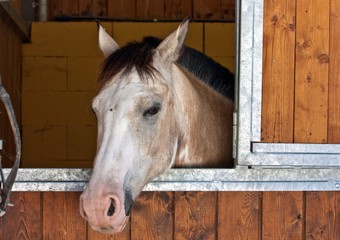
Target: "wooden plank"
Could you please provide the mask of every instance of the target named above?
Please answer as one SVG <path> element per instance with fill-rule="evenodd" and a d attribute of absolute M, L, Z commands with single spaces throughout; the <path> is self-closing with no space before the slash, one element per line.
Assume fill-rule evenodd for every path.
<path fill-rule="evenodd" d="M 241 240 L 246 239 L 253 240 L 260 239 L 260 235 L 261 213 L 260 215 L 261 207 L 261 192 L 219 192 L 218 195 L 218 239 L 231 239 L 235 240 L 239 239 Z"/>
<path fill-rule="evenodd" d="M 16 96 L 16 87 L 15 82 L 20 88 L 20 82 L 17 81 L 16 77 L 22 77 L 15 73 L 17 72 L 21 73 L 21 69 L 18 69 L 14 66 L 18 65 L 18 62 L 21 62 L 20 53 L 15 49 L 20 49 L 20 41 L 18 44 L 14 33 L 11 29 L 10 36 L 8 44 L 8 53 L 9 55 L 7 59 L 7 66 L 9 69 L 9 75 L 7 80 L 4 85 L 10 96 L 11 102 L 12 102 L 13 110 L 18 110 L 14 113 L 20 112 L 20 109 L 17 109 L 17 104 L 18 104 Z M 6 140 L 8 140 L 3 143 L 6 144 L 6 149 L 5 153 L 8 157 L 7 165 L 12 166 L 15 160 L 16 152 L 15 141 L 10 123 L 8 116 L 6 111 L 6 117 L 5 124 L 6 122 L 5 132 Z M 19 57 L 15 56 L 19 53 Z M 20 122 L 18 122 L 18 123 L 20 127 Z M 20 118 L 17 120 L 20 121 Z"/>
<path fill-rule="evenodd" d="M 340 237 L 340 192 L 306 192 L 306 240 L 315 239 L 321 240 L 326 239 L 339 239 Z"/>
<path fill-rule="evenodd" d="M 173 192 L 142 192 L 135 203 L 131 215 L 131 239 L 137 240 L 140 239 L 156 239 L 162 240 L 173 239 L 173 209 L 174 211 L 173 202 Z"/>
<path fill-rule="evenodd" d="M 235 0 L 221 0 L 221 10 L 220 8 L 221 14 L 221 18 L 225 20 L 234 21 L 235 21 Z"/>
<path fill-rule="evenodd" d="M 85 239 L 86 231 L 86 224 L 80 215 L 79 210 L 79 197 L 81 193 L 77 192 L 44 192 L 43 195 L 43 239 Z"/>
<path fill-rule="evenodd" d="M 336 219 L 334 228 L 335 228 L 333 232 L 333 239 L 339 239 L 340 237 L 340 192 L 335 192 L 336 197 L 336 201 L 334 207 L 335 210 L 334 211 L 336 215 L 335 218 Z"/>
<path fill-rule="evenodd" d="M 0 22 L 0 31 L 2 32 L 2 36 L 0 39 L 0 71 L 2 84 L 6 87 L 7 77 L 9 70 L 7 66 L 8 64 L 8 60 L 9 56 L 7 44 L 8 44 L 9 32 L 10 31 L 9 27 L 3 19 L 1 17 Z M 4 113 L 6 112 L 5 108 L 1 102 L 0 107 L 0 137 L 3 139 L 4 143 L 4 148 L 1 155 L 2 156 L 2 160 L 1 160 L 3 165 L 8 166 L 8 158 L 7 154 L 3 154 L 7 152 L 6 145 L 7 138 L 6 129 L 7 125 L 8 127 L 7 115 Z"/>
<path fill-rule="evenodd" d="M 120 233 L 115 235 L 108 235 L 96 232 L 97 231 L 92 230 L 90 226 L 87 224 L 88 231 L 87 234 L 87 240 L 130 240 L 130 221 L 126 226 L 124 230 Z"/>
<path fill-rule="evenodd" d="M 107 4 L 108 10 L 107 8 L 108 16 L 108 17 L 112 18 L 116 18 L 131 19 L 135 18 L 136 14 L 136 0 L 123 0 L 125 1 L 117 0 L 107 0 Z"/>
<path fill-rule="evenodd" d="M 16 34 L 20 34 L 22 38 L 23 41 L 29 41 L 30 39 L 30 35 L 29 31 L 30 28 L 28 23 L 24 21 L 22 17 L 16 11 L 11 3 L 6 1 L 0 1 L 0 16 L 1 16 L 3 17 L 1 18 L 6 20 L 6 24 L 13 30 L 15 29 L 16 30 Z"/>
<path fill-rule="evenodd" d="M 87 240 L 115 240 L 115 235 L 109 235 L 97 232 L 91 229 L 91 227 L 87 224 L 88 231 L 87 232 Z"/>
<path fill-rule="evenodd" d="M 30 192 L 12 192 L 10 199 L 14 206 L 8 208 L 5 216 L 1 217 L 0 232 L 0 239 L 20 239 L 35 240 L 42 239 L 41 226 L 42 226 L 41 211 L 41 194 L 37 192 L 34 193 Z"/>
<path fill-rule="evenodd" d="M 22 7 L 22 1 L 20 0 L 10 0 L 10 1 L 17 13 L 17 15 L 18 13 L 21 17 L 23 12 L 21 11 L 23 10 Z"/>
<path fill-rule="evenodd" d="M 4 221 L 3 220 L 1 220 L 5 218 L 3 216 L 2 219 L 0 219 L 0 239 L 4 239 L 3 232 L 3 230 L 5 227 Z"/>
<path fill-rule="evenodd" d="M 340 87 L 340 69 L 338 65 L 340 61 L 340 40 L 339 42 L 340 34 L 340 1 L 331 1 L 330 18 L 330 49 L 329 78 L 329 97 L 328 114 L 329 112 L 328 121 L 328 143 L 340 143 Z"/>
<path fill-rule="evenodd" d="M 220 0 L 212 0 L 208 1 L 204 0 L 193 0 L 193 17 L 194 19 L 205 20 L 220 20 L 222 15 L 221 12 L 221 4 Z"/>
<path fill-rule="evenodd" d="M 131 218 L 125 227 L 125 229 L 120 233 L 115 235 L 115 240 L 129 240 L 131 239 L 130 235 L 131 237 Z"/>
<path fill-rule="evenodd" d="M 178 240 L 197 239 L 203 239 L 207 240 L 212 239 L 216 239 L 217 234 L 216 231 L 217 218 L 216 214 L 217 198 L 217 192 L 175 192 L 175 232 L 174 239 Z"/>
<path fill-rule="evenodd" d="M 15 114 L 19 125 L 21 121 L 21 52 L 21 39 L 17 32 L 6 22 L 0 19 L 0 29 L 2 36 L 0 39 L 0 72 L 2 79 L 2 84 L 6 89 L 10 96 Z M 0 105 L 1 109 L 0 118 L 1 123 L 0 128 L 0 135 L 3 140 L 4 148 L 2 151 L 2 165 L 5 167 L 10 167 L 14 161 L 16 152 L 12 130 L 7 116 L 6 111 L 2 103 Z"/>
<path fill-rule="evenodd" d="M 295 58 L 295 12 L 296 6 L 295 1 L 285 0 L 281 1 L 273 0 L 264 1 L 264 25 L 263 48 L 263 83 L 262 118 L 262 133 L 261 140 L 264 142 L 282 142 L 289 143 L 293 142 L 294 102 L 294 88 Z"/>
<path fill-rule="evenodd" d="M 164 0 L 140 0 L 136 2 L 136 18 L 139 19 L 160 19 L 164 18 L 164 8 L 165 10 L 164 4 Z"/>
<path fill-rule="evenodd" d="M 13 76 L 12 65 L 11 63 L 12 59 L 11 53 L 13 46 L 10 45 L 13 39 L 13 33 L 9 25 L 8 26 L 4 21 L 2 27 L 4 39 L 1 46 L 2 50 L 2 60 L 0 68 L 2 80 L 3 85 L 10 95 L 12 95 L 12 91 L 10 90 L 11 80 Z M 11 152 L 11 144 L 13 143 L 13 139 L 10 133 L 10 125 L 8 117 L 5 108 L 1 101 L 2 110 L 1 112 L 3 124 L 2 127 L 3 141 L 2 160 L 2 164 L 5 166 L 10 167 L 14 161 L 12 157 L 13 152 Z"/>
<path fill-rule="evenodd" d="M 297 12 L 296 16 L 298 20 L 296 28 L 296 60 L 295 108 L 294 135 L 295 142 L 322 143 L 327 143 L 327 137 L 328 103 L 328 82 L 329 48 L 329 1 L 317 0 L 313 1 L 307 0 L 299 0 L 297 3 Z"/>
<path fill-rule="evenodd" d="M 102 17 L 107 16 L 107 0 L 83 0 L 79 1 L 79 14 L 80 16 L 97 17 Z"/>
<path fill-rule="evenodd" d="M 192 16 L 192 1 L 190 0 L 164 0 L 164 18 L 169 19 L 183 19 L 188 16 Z"/>
<path fill-rule="evenodd" d="M 69 16 L 79 16 L 79 0 L 71 0 L 73 1 L 65 0 L 50 0 L 48 6 L 48 20 L 52 20 L 56 18 L 54 17 Z"/>
<path fill-rule="evenodd" d="M 263 192 L 262 213 L 262 238 L 260 238 L 264 240 L 281 239 L 303 239 L 304 215 L 303 208 L 304 210 L 304 199 L 303 192 Z"/>

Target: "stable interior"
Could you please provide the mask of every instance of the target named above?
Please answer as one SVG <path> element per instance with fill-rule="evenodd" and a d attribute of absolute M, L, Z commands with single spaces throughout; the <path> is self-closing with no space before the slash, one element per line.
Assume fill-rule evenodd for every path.
<path fill-rule="evenodd" d="M 96 119 L 91 109 L 91 100 L 94 95 L 97 78 L 103 57 L 98 48 L 97 39 L 97 27 L 95 22 L 33 22 L 31 30 L 31 42 L 23 44 L 22 53 L 22 130 L 23 144 L 22 167 L 27 168 L 92 168 L 96 147 Z M 229 22 L 190 22 L 189 31 L 185 44 L 203 52 L 235 73 L 235 23 Z M 102 24 L 121 46 L 132 40 L 140 40 L 145 36 L 154 36 L 163 38 L 176 29 L 180 22 L 115 22 L 109 21 Z"/>

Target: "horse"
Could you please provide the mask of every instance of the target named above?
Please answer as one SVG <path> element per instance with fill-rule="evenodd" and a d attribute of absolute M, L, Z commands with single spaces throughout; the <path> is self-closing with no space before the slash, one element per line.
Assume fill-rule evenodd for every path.
<path fill-rule="evenodd" d="M 232 150 L 232 124 L 234 104 L 234 75 L 230 71 L 198 51 L 183 45 L 188 31 L 189 20 L 185 19 L 176 30 L 163 40 L 147 36 L 142 42 L 131 42 L 121 48 L 99 23 L 99 47 L 105 56 L 98 82 L 98 91 L 92 102 L 92 108 L 96 115 L 98 124 L 97 149 L 92 174 L 88 183 L 80 197 L 80 213 L 93 229 L 103 233 L 114 234 L 123 230 L 128 220 L 132 205 L 146 184 L 171 167 L 201 167 L 224 168 L 233 167 Z"/>

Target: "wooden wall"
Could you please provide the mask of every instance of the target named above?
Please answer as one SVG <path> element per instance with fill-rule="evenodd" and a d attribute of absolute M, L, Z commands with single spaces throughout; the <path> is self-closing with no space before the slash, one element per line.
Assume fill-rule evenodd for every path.
<path fill-rule="evenodd" d="M 10 0 L 10 3 L 13 7 L 17 13 L 17 14 L 21 16 L 22 14 L 23 9 L 21 0 Z"/>
<path fill-rule="evenodd" d="M 340 71 L 338 66 L 340 58 L 340 45 L 339 41 L 340 33 L 339 27 L 340 21 L 340 1 L 305 0 L 293 1 L 283 0 L 279 1 L 273 0 L 265 0 L 264 29 L 263 103 L 262 122 L 262 137 L 265 142 L 275 142 L 326 143 L 340 143 L 340 97 L 339 93 L 340 79 Z"/>
<path fill-rule="evenodd" d="M 21 36 L 4 18 L 0 16 L 0 73 L 3 86 L 5 87 L 9 94 L 11 99 L 18 123 L 21 123 L 21 41 Z M 11 166 L 15 159 L 16 154 L 15 149 L 15 144 L 12 132 L 6 111 L 1 101 L 0 108 L 0 137 L 3 141 L 4 150 L 1 151 L 2 161 L 3 166 Z"/>
<path fill-rule="evenodd" d="M 9 208 L 5 216 L 0 219 L 0 239 L 26 239 L 37 240 L 41 239 L 90 240 L 100 239 L 133 240 L 157 239 L 162 240 L 194 240 L 198 239 L 213 240 L 217 239 L 222 240 L 270 240 L 277 239 L 302 240 L 340 239 L 340 192 L 144 192 L 135 204 L 132 211 L 132 216 L 128 225 L 124 231 L 116 236 L 104 235 L 94 232 L 79 215 L 78 208 L 79 193 L 50 192 L 34 193 L 28 192 L 24 193 L 13 193 L 11 198 L 16 207 Z"/>
<path fill-rule="evenodd" d="M 153 0 L 71 0 L 49 0 L 49 19 L 52 20 L 63 17 L 105 17 L 117 19 L 140 19 L 144 20 L 163 19 L 182 19 L 188 16 L 198 20 L 225 20 L 234 21 L 235 17 L 235 0 Z"/>

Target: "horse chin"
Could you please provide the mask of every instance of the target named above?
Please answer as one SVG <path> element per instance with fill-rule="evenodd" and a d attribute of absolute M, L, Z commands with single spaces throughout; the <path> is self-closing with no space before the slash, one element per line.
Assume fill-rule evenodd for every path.
<path fill-rule="evenodd" d="M 129 216 L 127 216 L 119 223 L 114 223 L 114 225 L 106 226 L 94 226 L 90 225 L 91 228 L 95 231 L 105 234 L 117 234 L 123 231 L 129 219 Z"/>

